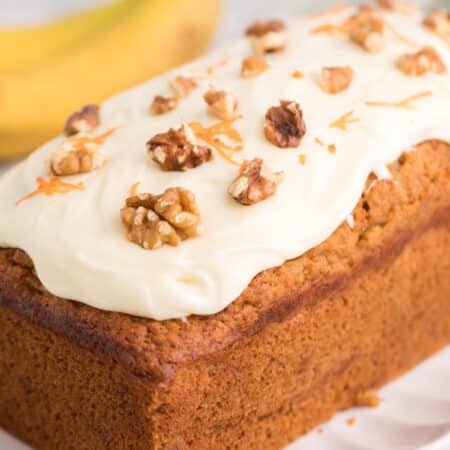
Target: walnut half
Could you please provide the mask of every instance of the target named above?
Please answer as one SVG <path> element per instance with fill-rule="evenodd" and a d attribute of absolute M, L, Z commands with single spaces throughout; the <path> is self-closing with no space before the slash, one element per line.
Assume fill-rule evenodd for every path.
<path fill-rule="evenodd" d="M 306 126 L 303 118 L 303 114 L 299 104 L 293 101 L 280 101 L 280 106 L 270 107 L 266 114 L 264 125 L 264 130 L 266 138 L 273 144 L 281 148 L 294 147 L 298 147 L 302 138 L 306 132 Z"/>
<path fill-rule="evenodd" d="M 320 75 L 318 79 L 318 83 L 321 89 L 326 92 L 330 94 L 335 94 L 347 89 L 352 81 L 353 77 L 353 69 L 348 66 L 343 67 L 327 67 L 323 68 Z"/>
<path fill-rule="evenodd" d="M 183 124 L 178 130 L 171 129 L 165 133 L 157 134 L 147 142 L 148 150 L 153 160 L 165 171 L 184 171 L 188 169 L 194 168 L 208 161 L 212 158 L 212 149 L 203 145 L 199 145 L 194 132 L 187 124 Z"/>
<path fill-rule="evenodd" d="M 92 104 L 87 104 L 77 111 L 70 115 L 65 124 L 64 130 L 67 136 L 76 134 L 82 132 L 86 132 L 90 131 L 96 127 L 100 124 L 99 109 L 98 105 Z"/>
<path fill-rule="evenodd" d="M 421 76 L 431 71 L 440 74 L 446 73 L 446 67 L 439 55 L 433 48 L 428 46 L 415 53 L 402 55 L 397 59 L 396 64 L 399 69 L 407 75 L 414 76 Z"/>
<path fill-rule="evenodd" d="M 196 203 L 194 194 L 188 190 L 178 187 L 168 189 L 161 195 L 143 194 L 127 198 L 125 207 L 121 209 L 121 220 L 126 229 L 129 240 L 146 249 L 157 249 L 166 244 L 177 247 L 183 240 L 199 235 L 200 213 Z"/>
<path fill-rule="evenodd" d="M 278 184 L 283 180 L 283 172 L 272 172 L 264 163 L 262 159 L 256 158 L 248 162 L 244 163 L 240 170 L 239 174 L 229 187 L 228 192 L 232 198 L 242 205 L 252 205 L 261 201 L 271 196 L 276 192 Z"/>
<path fill-rule="evenodd" d="M 266 53 L 273 53 L 283 51 L 286 45 L 287 37 L 285 29 L 285 24 L 281 21 L 275 20 L 264 22 L 256 22 L 247 29 L 246 34 L 250 39 L 253 50 L 258 56 Z"/>

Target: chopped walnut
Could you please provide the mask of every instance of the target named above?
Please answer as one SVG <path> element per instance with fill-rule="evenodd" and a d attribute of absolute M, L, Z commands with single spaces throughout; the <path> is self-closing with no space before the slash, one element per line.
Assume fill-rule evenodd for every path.
<path fill-rule="evenodd" d="M 162 195 L 142 194 L 127 198 L 125 207 L 121 209 L 121 220 L 127 231 L 129 240 L 141 246 L 145 249 L 156 249 L 165 244 L 175 246 L 179 245 L 181 241 L 199 235 L 200 213 L 195 200 L 194 194 L 188 190 L 179 187 L 169 188 Z"/>
<path fill-rule="evenodd" d="M 247 78 L 254 77 L 260 74 L 269 69 L 269 65 L 266 61 L 262 56 L 251 56 L 246 58 L 242 61 L 241 74 L 242 78 Z"/>
<path fill-rule="evenodd" d="M 236 116 L 236 114 L 238 107 L 238 102 L 235 96 L 229 92 L 216 90 L 212 87 L 204 94 L 204 99 L 208 106 L 208 110 L 209 114 L 213 116 L 223 120 L 227 120 L 231 119 Z"/>
<path fill-rule="evenodd" d="M 450 43 L 450 12 L 444 9 L 434 9 L 429 12 L 425 18 L 423 22 L 424 26 L 434 33 L 440 36 L 448 38 Z"/>
<path fill-rule="evenodd" d="M 244 163 L 240 170 L 239 174 L 229 187 L 228 192 L 232 198 L 242 205 L 251 205 L 259 202 L 271 196 L 276 192 L 278 184 L 283 180 L 283 172 L 272 172 L 264 163 L 262 159 L 256 158 L 248 162 Z"/>
<path fill-rule="evenodd" d="M 151 113 L 155 115 L 161 115 L 171 111 L 177 107 L 178 103 L 178 99 L 175 97 L 171 97 L 155 96 L 150 108 Z"/>
<path fill-rule="evenodd" d="M 96 127 L 100 124 L 99 109 L 98 105 L 92 104 L 88 104 L 79 110 L 70 115 L 65 124 L 64 130 L 67 135 L 72 135 L 76 134 L 80 132 L 86 132 L 90 131 Z"/>
<path fill-rule="evenodd" d="M 323 68 L 320 75 L 318 79 L 318 83 L 322 90 L 330 94 L 335 94 L 347 89 L 352 81 L 353 77 L 353 69 L 348 66 L 343 67 L 327 67 Z"/>
<path fill-rule="evenodd" d="M 198 145 L 195 134 L 188 124 L 183 124 L 181 128 L 177 130 L 171 129 L 166 133 L 157 134 L 147 142 L 147 147 L 152 158 L 164 171 L 182 171 L 196 167 L 208 161 L 212 158 L 212 152 L 210 148 L 206 146 Z"/>
<path fill-rule="evenodd" d="M 278 20 L 272 20 L 267 22 L 257 22 L 255 23 L 247 29 L 246 34 L 251 40 L 252 47 L 256 54 L 261 55 L 267 53 L 279 52 L 285 49 L 287 37 L 284 23 Z"/>
<path fill-rule="evenodd" d="M 350 39 L 368 52 L 379 52 L 384 46 L 384 38 L 383 34 L 385 25 L 383 20 L 371 11 L 362 10 L 348 20 L 345 25 Z"/>
<path fill-rule="evenodd" d="M 100 145 L 91 142 L 78 148 L 69 141 L 65 141 L 57 152 L 52 155 L 50 162 L 50 169 L 53 174 L 59 176 L 65 176 L 86 173 L 98 169 L 104 165 L 105 159 L 98 151 Z"/>
<path fill-rule="evenodd" d="M 198 83 L 194 78 L 190 77 L 186 77 L 178 76 L 169 82 L 170 87 L 177 98 L 182 98 L 186 97 L 194 90 L 198 87 Z"/>
<path fill-rule="evenodd" d="M 292 147 L 297 147 L 306 132 L 306 126 L 303 118 L 303 114 L 299 104 L 292 101 L 280 101 L 280 106 L 272 107 L 267 111 L 264 124 L 264 130 L 266 138 L 273 144 L 281 148 Z"/>
<path fill-rule="evenodd" d="M 407 75 L 414 76 L 420 76 L 432 71 L 436 73 L 441 74 L 446 72 L 446 67 L 439 55 L 432 47 L 426 47 L 415 53 L 405 54 L 398 58 L 396 63 L 398 68 Z"/>

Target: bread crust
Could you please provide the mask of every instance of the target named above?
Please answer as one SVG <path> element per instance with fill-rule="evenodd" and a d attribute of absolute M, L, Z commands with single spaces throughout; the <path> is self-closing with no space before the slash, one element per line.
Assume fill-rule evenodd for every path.
<path fill-rule="evenodd" d="M 281 437 L 273 430 L 274 439 L 265 438 L 261 447 L 240 444 L 240 448 L 276 448 L 333 414 L 337 409 L 351 405 L 358 390 L 379 385 L 396 376 L 450 341 L 450 281 L 450 264 L 445 257 L 450 248 L 450 146 L 440 141 L 426 141 L 389 166 L 393 179 L 377 181 L 372 176 L 353 214 L 355 221 L 353 228 L 344 222 L 329 239 L 300 257 L 258 274 L 236 301 L 220 313 L 208 317 L 192 316 L 185 321 L 177 320 L 157 321 L 97 310 L 80 303 L 57 298 L 45 290 L 30 268 L 15 262 L 15 249 L 0 249 L 0 314 L 8 314 L 99 358 L 115 365 L 123 372 L 145 384 L 148 394 L 149 426 L 143 438 L 152 441 L 151 448 L 222 448 L 220 442 L 226 435 L 229 442 L 234 442 L 231 436 L 237 429 L 262 430 L 281 425 L 289 417 L 290 424 Z M 346 352 L 325 358 L 323 373 L 319 369 L 323 357 L 307 347 L 299 347 L 294 334 L 290 339 L 305 369 L 315 368 L 318 376 L 310 380 L 292 374 L 289 358 L 275 340 L 291 327 L 299 333 L 312 331 L 307 325 L 320 310 L 327 311 L 336 303 L 336 326 L 344 325 L 338 321 L 348 312 L 347 304 L 360 297 L 361 289 L 369 289 L 367 310 L 361 300 L 355 306 L 355 313 L 373 311 L 374 317 L 355 317 L 355 321 L 379 322 L 389 317 L 389 292 L 396 292 L 395 286 L 384 285 L 379 273 L 397 268 L 396 276 L 404 272 L 408 282 L 397 295 L 403 299 L 404 317 L 421 329 L 423 345 L 417 344 L 415 351 L 398 346 L 390 358 L 400 357 L 389 366 L 383 359 L 384 372 L 375 371 L 367 377 L 367 386 L 358 381 L 348 392 L 338 392 L 351 378 L 348 372 L 355 371 L 360 382 L 364 358 L 356 339 L 354 354 Z M 271 364 L 264 354 L 264 347 L 274 360 L 287 358 L 274 373 L 272 384 L 280 391 L 272 392 L 262 379 L 250 380 L 251 373 L 261 373 L 261 366 Z M 430 313 L 420 305 L 413 292 L 403 293 L 404 289 L 416 282 L 421 289 L 421 277 L 431 283 L 434 272 L 438 281 L 429 293 L 422 293 Z M 379 341 L 385 352 L 398 340 L 403 343 L 408 336 L 408 331 L 396 333 Z M 298 406 L 315 398 L 323 406 L 306 418 Z M 313 346 L 331 354 L 336 343 L 325 335 L 323 343 L 313 341 Z M 373 280 L 378 280 L 384 311 L 376 312 L 376 285 Z M 334 392 L 335 400 L 327 404 L 322 398 L 326 392 Z M 241 383 L 242 393 L 238 395 L 231 385 L 233 376 L 236 384 Z M 323 313 L 329 322 L 323 324 L 324 330 L 333 324 L 333 316 Z M 413 264 L 422 269 L 424 273 L 412 276 Z M 206 385 L 212 382 L 216 383 L 217 397 Z M 303 382 L 304 389 L 292 390 L 288 387 Z M 417 256 L 417 251 L 424 252 L 423 267 Z M 342 331 L 342 338 L 352 341 L 352 335 Z M 270 402 L 264 400 L 264 394 L 273 396 Z M 371 353 L 366 359 L 372 361 L 377 355 Z M 383 277 L 393 284 L 388 273 Z M 402 358 L 396 354 L 400 349 L 404 354 Z M 405 258 L 409 251 L 411 263 Z M 283 376 L 288 386 L 283 388 Z"/>

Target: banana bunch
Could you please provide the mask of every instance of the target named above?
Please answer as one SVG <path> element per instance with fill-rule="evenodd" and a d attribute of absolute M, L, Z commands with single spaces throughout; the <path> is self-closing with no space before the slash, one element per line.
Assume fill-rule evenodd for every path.
<path fill-rule="evenodd" d="M 219 11 L 219 0 L 115 0 L 105 6 L 43 26 L 18 30 L 0 30 L 0 161 L 21 156 L 61 131 L 66 117 L 82 104 L 102 101 L 111 95 L 143 81 L 199 54 L 203 49 L 214 29 Z"/>

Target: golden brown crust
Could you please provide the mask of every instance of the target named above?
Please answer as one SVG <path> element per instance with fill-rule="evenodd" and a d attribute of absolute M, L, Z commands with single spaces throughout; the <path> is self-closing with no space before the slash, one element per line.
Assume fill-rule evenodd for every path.
<path fill-rule="evenodd" d="M 146 449 L 220 450 L 227 448 L 276 450 L 340 410 L 361 402 L 361 393 L 379 387 L 450 342 L 450 178 L 450 145 L 430 140 L 389 166 L 394 180 L 377 181 L 375 176 L 369 177 L 366 191 L 354 211 L 354 228 L 345 223 L 325 242 L 298 258 L 259 274 L 236 301 L 217 315 L 159 322 L 100 310 L 49 295 L 34 275 L 28 260 L 14 249 L 0 249 L 0 343 L 0 414 L 0 424 L 41 450 L 60 448 L 99 450 Z"/>
<path fill-rule="evenodd" d="M 125 370 L 121 361 L 83 350 L 78 343 L 32 324 L 29 319 L 0 307 L 0 341 L 4 344 L 0 347 L 0 424 L 40 450 L 68 449 L 77 450 L 135 449 L 150 450 L 176 449 L 181 450 L 278 449 L 341 409 L 357 404 L 361 392 L 376 388 L 399 375 L 450 341 L 450 262 L 447 257 L 450 250 L 449 223 L 434 227 L 412 239 L 399 255 L 391 255 L 375 268 L 364 270 L 339 289 L 324 294 L 321 298 L 304 298 L 300 309 L 286 319 L 272 322 L 255 334 L 240 339 L 225 349 L 168 366 L 166 380 L 157 382 Z"/>
<path fill-rule="evenodd" d="M 448 221 L 450 217 L 450 156 L 449 145 L 438 141 L 429 141 L 418 146 L 416 150 L 408 153 L 390 167 L 395 182 L 383 181 L 375 184 L 361 199 L 354 211 L 355 225 L 352 229 L 344 222 L 329 239 L 300 257 L 290 261 L 279 267 L 264 271 L 255 277 L 246 290 L 225 310 L 215 315 L 204 317 L 191 317 L 185 322 L 179 320 L 157 321 L 97 310 L 76 302 L 63 301 L 47 292 L 29 270 L 14 263 L 12 249 L 0 249 L 0 305 L 97 353 L 113 357 L 129 371 L 155 379 L 165 379 L 172 374 L 171 365 L 192 360 L 224 349 L 240 340 L 257 333 L 274 322 L 286 320 L 312 299 L 316 301 L 339 289 L 362 272 L 373 269 L 393 258 L 415 237 L 431 227 Z"/>

